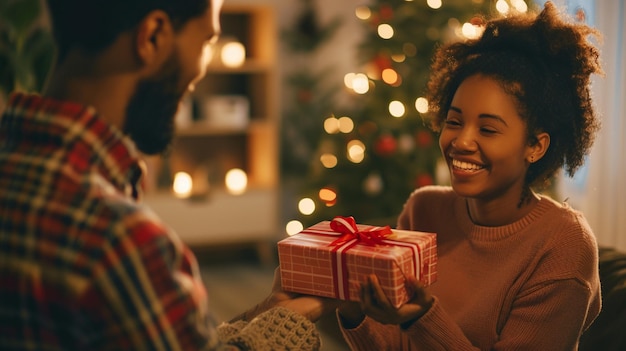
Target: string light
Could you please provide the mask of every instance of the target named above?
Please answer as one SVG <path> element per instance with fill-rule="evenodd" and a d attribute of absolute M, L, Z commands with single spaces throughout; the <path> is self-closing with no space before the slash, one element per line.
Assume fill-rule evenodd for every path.
<path fill-rule="evenodd" d="M 348 74 L 344 75 L 344 84 L 347 88 L 352 89 L 353 85 L 353 82 L 356 74 L 351 72 L 352 73 L 346 73 Z"/>
<path fill-rule="evenodd" d="M 427 99 L 423 97 L 418 97 L 420 98 L 417 98 L 415 103 L 415 107 L 418 112 L 423 114 L 428 112 L 428 101 Z"/>
<path fill-rule="evenodd" d="M 367 76 L 365 74 L 359 73 L 360 74 L 355 74 L 355 75 L 352 81 L 352 89 L 358 94 L 364 94 L 368 92 L 369 90 L 369 80 Z"/>
<path fill-rule="evenodd" d="M 329 169 L 334 167 L 338 164 L 338 160 L 336 156 L 332 154 L 327 153 L 320 156 L 320 161 L 324 167 Z"/>
<path fill-rule="evenodd" d="M 328 117 L 324 122 L 324 130 L 329 134 L 335 134 L 339 132 L 340 128 L 340 124 L 338 119 L 334 117 Z"/>
<path fill-rule="evenodd" d="M 247 177 L 246 173 L 242 170 L 237 168 L 233 168 L 226 173 L 225 180 L 226 188 L 228 192 L 234 195 L 239 195 L 244 193 L 246 189 L 247 185 Z"/>
<path fill-rule="evenodd" d="M 299 211 L 304 215 L 311 215 L 315 210 L 315 202 L 310 198 L 304 198 L 299 201 L 298 206 Z"/>
<path fill-rule="evenodd" d="M 394 30 L 392 26 L 388 24 L 380 24 L 378 27 L 378 35 L 383 39 L 391 39 L 394 35 Z"/>
<path fill-rule="evenodd" d="M 243 44 L 239 42 L 228 42 L 222 46 L 221 52 L 220 56 L 223 64 L 229 67 L 238 67 L 242 65 L 245 60 L 245 48 Z"/>
<path fill-rule="evenodd" d="M 353 131 L 354 127 L 354 123 L 352 119 L 349 117 L 345 116 L 338 119 L 338 127 L 339 131 L 345 134 L 347 134 Z"/>
<path fill-rule="evenodd" d="M 327 188 L 321 188 L 318 195 L 321 201 L 322 200 L 329 207 L 334 205 L 335 204 L 337 199 L 337 195 L 336 192 L 331 189 Z"/>
<path fill-rule="evenodd" d="M 395 101 L 390 102 L 389 107 L 389 111 L 392 116 L 398 118 L 403 117 L 406 111 L 406 109 L 403 103 L 397 100 Z"/>
<path fill-rule="evenodd" d="M 406 55 L 402 54 L 395 54 L 391 56 L 391 58 L 394 62 L 401 63 L 405 61 L 406 59 Z"/>
<path fill-rule="evenodd" d="M 363 161 L 365 157 L 365 152 L 366 148 L 364 143 L 358 140 L 351 140 L 347 145 L 347 156 L 350 161 L 354 163 L 359 163 Z"/>
<path fill-rule="evenodd" d="M 388 68 L 382 71 L 382 78 L 384 82 L 390 85 L 395 85 L 398 81 L 398 77 L 399 77 L 396 71 L 390 68 Z"/>
<path fill-rule="evenodd" d="M 294 235 L 304 230 L 304 226 L 301 222 L 296 220 L 292 220 L 287 223 L 286 228 L 286 233 L 290 236 Z"/>
<path fill-rule="evenodd" d="M 355 9 L 355 13 L 356 17 L 362 20 L 366 20 L 370 18 L 371 16 L 371 11 L 369 7 L 365 6 L 359 6 Z"/>
<path fill-rule="evenodd" d="M 173 191 L 175 195 L 180 198 L 186 198 L 190 196 L 192 192 L 193 188 L 193 182 L 191 177 L 188 173 L 184 172 L 177 172 L 174 177 L 173 186 Z"/>
<path fill-rule="evenodd" d="M 505 0 L 498 0 L 495 6 L 497 11 L 502 14 L 506 14 L 509 12 L 510 8 L 508 4 Z"/>
<path fill-rule="evenodd" d="M 474 39 L 479 38 L 483 31 L 484 31 L 483 28 L 474 25 L 468 22 L 465 22 L 461 28 L 461 32 L 463 36 L 469 39 Z"/>
<path fill-rule="evenodd" d="M 441 8 L 442 4 L 442 0 L 427 0 L 427 5 L 433 9 L 437 9 Z"/>
<path fill-rule="evenodd" d="M 516 10 L 524 13 L 528 11 L 528 7 L 525 1 L 521 0 L 511 0 L 511 3 Z"/>

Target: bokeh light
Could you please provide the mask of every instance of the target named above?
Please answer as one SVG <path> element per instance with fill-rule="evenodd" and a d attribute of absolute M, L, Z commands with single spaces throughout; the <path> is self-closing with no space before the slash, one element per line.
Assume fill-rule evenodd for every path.
<path fill-rule="evenodd" d="M 427 5 L 433 9 L 437 9 L 441 8 L 442 4 L 442 0 L 427 0 Z"/>
<path fill-rule="evenodd" d="M 347 146 L 347 156 L 350 161 L 354 163 L 359 163 L 363 161 L 365 157 L 365 152 L 366 148 L 364 143 L 359 140 L 351 140 Z"/>
<path fill-rule="evenodd" d="M 232 67 L 238 67 L 242 65 L 245 60 L 245 48 L 243 44 L 238 42 L 228 42 L 222 46 L 221 53 L 221 58 L 222 62 L 225 66 Z"/>
<path fill-rule="evenodd" d="M 367 76 L 365 74 L 359 73 L 360 74 L 355 74 L 355 75 L 352 81 L 352 88 L 356 93 L 360 94 L 364 94 L 368 92 L 369 90 L 369 80 Z"/>
<path fill-rule="evenodd" d="M 420 113 L 427 113 L 428 111 L 428 101 L 427 99 L 423 97 L 420 97 L 416 99 L 415 106 L 416 110 Z"/>
<path fill-rule="evenodd" d="M 304 228 L 303 224 L 300 221 L 294 220 L 287 222 L 286 229 L 286 233 L 290 236 L 297 234 L 303 230 Z"/>
<path fill-rule="evenodd" d="M 398 81 L 398 77 L 399 77 L 396 71 L 390 68 L 388 68 L 382 71 L 382 78 L 384 82 L 390 85 L 395 85 Z"/>
<path fill-rule="evenodd" d="M 510 8 L 508 3 L 504 0 L 498 0 L 496 3 L 496 9 L 499 13 L 503 14 L 507 14 L 509 12 Z"/>
<path fill-rule="evenodd" d="M 228 192 L 234 195 L 239 195 L 244 193 L 246 189 L 247 185 L 247 174 L 242 170 L 237 168 L 233 168 L 226 173 L 225 180 L 226 188 Z"/>
<path fill-rule="evenodd" d="M 399 101 L 391 101 L 389 105 L 389 111 L 392 116 L 397 118 L 402 117 L 403 117 L 406 111 L 406 109 L 403 103 Z"/>
<path fill-rule="evenodd" d="M 333 117 L 328 117 L 324 122 L 324 130 L 329 134 L 335 134 L 339 132 L 340 128 L 339 121 L 337 118 Z"/>
<path fill-rule="evenodd" d="M 173 186 L 173 191 L 176 196 L 182 198 L 186 198 L 190 196 L 193 190 L 193 186 L 192 177 L 188 173 L 184 172 L 178 172 L 174 175 Z"/>
<path fill-rule="evenodd" d="M 378 27 L 378 34 L 381 38 L 386 39 L 391 39 L 394 35 L 394 30 L 392 26 L 388 24 L 380 24 Z"/>
<path fill-rule="evenodd" d="M 304 215 L 311 215 L 315 210 L 315 202 L 310 198 L 304 198 L 299 201 L 298 206 L 299 211 Z"/>
<path fill-rule="evenodd" d="M 366 20 L 370 18 L 371 16 L 371 11 L 369 7 L 365 6 L 358 6 L 357 8 L 356 6 L 355 13 L 356 17 L 362 20 Z"/>
<path fill-rule="evenodd" d="M 338 160 L 336 156 L 334 155 L 329 153 L 325 153 L 320 156 L 320 161 L 325 168 L 333 168 L 338 164 Z"/>
<path fill-rule="evenodd" d="M 340 117 L 338 120 L 338 127 L 339 131 L 345 134 L 347 134 L 353 131 L 354 127 L 354 123 L 352 119 L 350 117 L 344 116 L 345 117 Z"/>
<path fill-rule="evenodd" d="M 319 198 L 326 203 L 333 203 L 337 200 L 337 196 L 336 192 L 331 189 L 327 188 L 322 188 L 319 192 Z"/>

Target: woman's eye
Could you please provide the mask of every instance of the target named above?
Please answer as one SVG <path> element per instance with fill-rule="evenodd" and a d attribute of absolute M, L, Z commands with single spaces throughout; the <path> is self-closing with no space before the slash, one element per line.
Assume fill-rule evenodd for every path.
<path fill-rule="evenodd" d="M 458 122 L 459 121 L 448 119 L 444 121 L 445 125 L 450 126 L 458 126 L 462 125 Z"/>
<path fill-rule="evenodd" d="M 497 130 L 495 130 L 491 128 L 482 128 L 479 130 L 483 133 L 488 134 L 493 134 L 497 133 Z"/>

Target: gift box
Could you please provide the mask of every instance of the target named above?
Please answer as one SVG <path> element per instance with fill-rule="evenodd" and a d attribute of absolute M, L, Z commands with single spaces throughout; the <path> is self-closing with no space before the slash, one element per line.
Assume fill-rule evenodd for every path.
<path fill-rule="evenodd" d="M 407 302 L 410 297 L 405 287 L 406 276 L 414 276 L 426 286 L 436 281 L 437 273 L 436 233 L 399 230 L 356 223 L 352 217 L 337 217 L 330 221 L 321 222 L 278 242 L 278 252 L 282 287 L 286 291 L 353 301 L 359 301 L 359 286 L 365 281 L 367 276 L 373 273 L 377 276 L 383 290 L 393 305 L 397 307 Z"/>

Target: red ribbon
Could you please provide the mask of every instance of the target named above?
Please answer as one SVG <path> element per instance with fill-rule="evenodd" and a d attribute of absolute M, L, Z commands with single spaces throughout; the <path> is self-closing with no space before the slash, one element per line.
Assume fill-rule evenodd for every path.
<path fill-rule="evenodd" d="M 392 233 L 390 226 L 371 228 L 373 229 L 362 231 L 358 230 L 355 219 L 351 216 L 347 217 L 337 216 L 329 223 L 332 230 L 344 234 L 329 244 L 336 247 L 354 239 L 367 245 L 371 245 L 371 246 L 383 244 L 383 240 Z"/>

